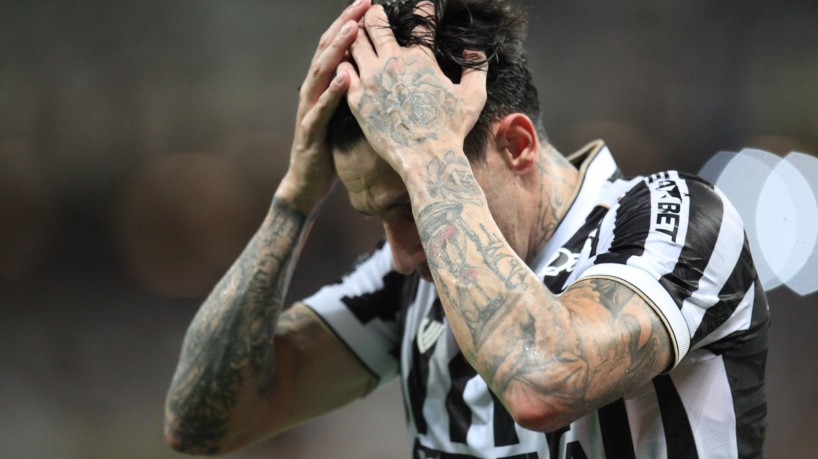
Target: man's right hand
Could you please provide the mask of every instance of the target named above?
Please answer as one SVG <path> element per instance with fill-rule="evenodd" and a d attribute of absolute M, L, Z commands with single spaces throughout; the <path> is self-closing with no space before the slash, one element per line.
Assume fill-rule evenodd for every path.
<path fill-rule="evenodd" d="M 350 83 L 350 76 L 345 72 L 336 73 L 337 67 L 344 59 L 350 45 L 358 35 L 359 29 L 358 22 L 371 5 L 371 0 L 358 0 L 345 9 L 322 36 L 307 75 L 300 89 L 294 139 L 291 151 L 289 168 L 275 195 L 306 215 L 329 193 L 335 180 L 335 173 L 330 150 L 327 141 L 327 125 L 339 103 L 345 95 Z"/>

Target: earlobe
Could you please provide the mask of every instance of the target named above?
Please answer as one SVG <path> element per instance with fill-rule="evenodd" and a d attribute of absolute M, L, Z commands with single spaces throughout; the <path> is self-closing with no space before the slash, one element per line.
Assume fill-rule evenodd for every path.
<path fill-rule="evenodd" d="M 536 130 L 533 123 L 529 117 L 520 113 L 506 115 L 498 124 L 495 131 L 495 138 L 497 146 L 510 168 L 521 175 L 531 170 L 534 166 L 538 149 L 538 140 Z"/>

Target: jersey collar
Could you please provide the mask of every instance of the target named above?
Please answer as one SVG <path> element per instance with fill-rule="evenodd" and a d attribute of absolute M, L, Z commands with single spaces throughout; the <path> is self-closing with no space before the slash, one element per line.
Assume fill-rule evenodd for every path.
<path fill-rule="evenodd" d="M 579 169 L 579 178 L 571 197 L 571 205 L 563 218 L 559 223 L 552 237 L 534 259 L 530 267 L 537 273 L 558 249 L 562 247 L 585 222 L 588 215 L 598 203 L 601 190 L 611 178 L 620 175 L 619 170 L 609 149 L 602 140 L 595 140 L 566 158 Z"/>

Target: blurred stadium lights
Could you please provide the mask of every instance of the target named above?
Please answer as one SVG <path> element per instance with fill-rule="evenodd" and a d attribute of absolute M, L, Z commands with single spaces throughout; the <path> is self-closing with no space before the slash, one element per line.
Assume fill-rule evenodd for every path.
<path fill-rule="evenodd" d="M 744 220 L 745 229 L 755 260 L 760 280 L 766 291 L 784 285 L 802 296 L 818 291 L 818 186 L 818 158 L 800 152 L 791 152 L 783 158 L 763 150 L 748 148 L 737 153 L 722 151 L 713 156 L 700 170 L 699 175 L 715 184 L 732 202 Z"/>

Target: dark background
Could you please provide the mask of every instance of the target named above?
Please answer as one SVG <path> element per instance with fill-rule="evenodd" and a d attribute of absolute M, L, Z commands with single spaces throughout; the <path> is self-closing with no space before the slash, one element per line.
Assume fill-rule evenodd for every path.
<path fill-rule="evenodd" d="M 0 457 L 120 458 L 177 457 L 162 441 L 162 407 L 184 332 L 199 302 L 242 248 L 260 222 L 287 164 L 297 92 L 319 36 L 341 8 L 343 0 L 255 1 L 175 0 L 54 2 L 0 1 L 0 410 Z M 595 138 L 606 138 L 627 175 L 671 168 L 694 172 L 715 152 L 753 146 L 783 155 L 792 150 L 818 153 L 818 9 L 815 2 L 724 1 L 538 2 L 524 2 L 530 13 L 530 62 L 539 87 L 546 129 L 557 149 L 568 153 Z M 768 364 L 769 430 L 767 457 L 804 457 L 818 449 L 818 377 L 817 296 L 799 297 L 783 288 L 770 292 L 773 332 Z M 236 456 L 407 458 L 403 409 L 394 384 L 369 399 Z M 379 225 L 351 213 L 341 190 L 336 190 L 318 222 L 291 287 L 291 298 L 301 298 L 347 269 L 379 236 Z"/>

